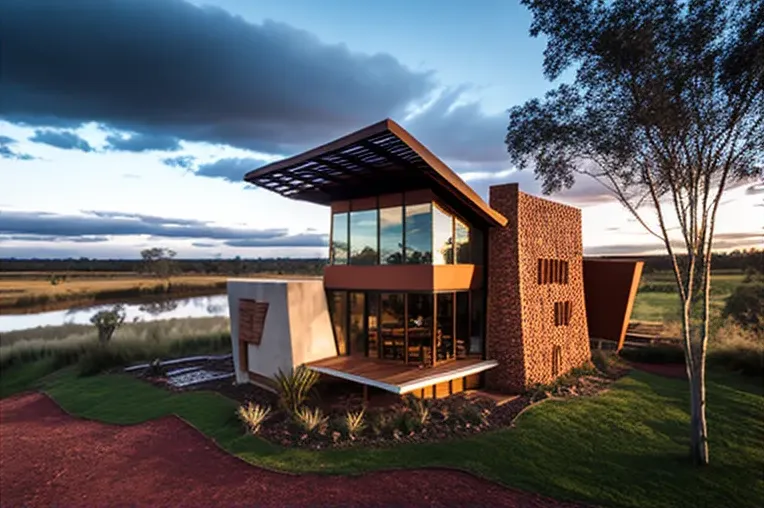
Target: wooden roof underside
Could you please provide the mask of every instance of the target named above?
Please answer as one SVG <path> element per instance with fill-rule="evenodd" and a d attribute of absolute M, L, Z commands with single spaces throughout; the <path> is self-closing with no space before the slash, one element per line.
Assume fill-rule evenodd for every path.
<path fill-rule="evenodd" d="M 506 225 L 508 219 L 487 205 L 461 178 L 400 126 L 388 119 L 296 156 L 273 163 L 247 173 L 244 180 L 289 198 L 327 205 L 331 202 L 418 189 L 431 188 L 446 199 L 448 204 L 467 209 L 491 225 Z"/>

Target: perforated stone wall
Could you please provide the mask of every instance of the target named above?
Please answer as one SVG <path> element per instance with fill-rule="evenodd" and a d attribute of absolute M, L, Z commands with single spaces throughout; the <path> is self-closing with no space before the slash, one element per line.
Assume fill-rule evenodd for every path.
<path fill-rule="evenodd" d="M 501 364 L 487 374 L 486 381 L 489 388 L 512 392 L 522 391 L 536 383 L 548 383 L 554 379 L 554 369 L 561 375 L 589 360 L 590 356 L 583 283 L 581 213 L 579 209 L 519 192 L 517 183 L 490 187 L 490 205 L 510 220 L 505 228 L 492 228 L 489 236 L 487 357 L 498 360 Z M 568 283 L 538 284 L 538 259 L 556 259 L 568 262 Z M 556 302 L 570 302 L 570 318 L 568 324 L 559 326 L 555 322 L 555 306 Z"/>

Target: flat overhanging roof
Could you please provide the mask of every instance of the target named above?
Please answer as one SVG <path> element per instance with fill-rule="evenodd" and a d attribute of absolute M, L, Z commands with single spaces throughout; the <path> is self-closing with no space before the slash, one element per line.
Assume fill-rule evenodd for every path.
<path fill-rule="evenodd" d="M 247 173 L 244 180 L 289 198 L 327 205 L 332 202 L 383 194 L 430 188 L 442 195 L 450 202 L 458 202 L 491 225 L 506 225 L 507 219 L 487 204 L 452 170 L 399 125 L 387 119 L 296 156 L 272 163 Z"/>
<path fill-rule="evenodd" d="M 497 360 L 467 359 L 457 360 L 426 368 L 421 368 L 416 365 L 406 364 L 401 361 L 380 360 L 363 357 L 342 356 L 307 363 L 306 367 L 310 370 L 326 375 L 381 389 L 395 394 L 406 394 L 430 386 L 479 373 L 498 366 Z"/>

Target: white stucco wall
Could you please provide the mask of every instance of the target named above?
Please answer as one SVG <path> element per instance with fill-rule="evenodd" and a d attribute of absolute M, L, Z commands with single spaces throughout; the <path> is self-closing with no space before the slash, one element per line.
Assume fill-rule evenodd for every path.
<path fill-rule="evenodd" d="M 233 357 L 237 383 L 249 382 L 248 373 L 240 368 L 239 353 L 239 299 L 251 299 L 269 304 L 260 345 L 248 344 L 248 370 L 270 378 L 280 370 L 287 371 L 300 364 L 335 356 L 336 351 L 326 298 L 322 280 L 278 280 L 230 279 L 227 284 Z"/>

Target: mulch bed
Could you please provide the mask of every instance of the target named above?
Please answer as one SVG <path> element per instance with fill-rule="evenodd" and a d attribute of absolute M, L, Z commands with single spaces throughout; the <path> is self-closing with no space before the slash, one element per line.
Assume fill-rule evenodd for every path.
<path fill-rule="evenodd" d="M 0 400 L 0 489 L 2 506 L 187 506 L 343 506 L 366 507 L 389 506 L 479 506 L 545 508 L 573 508 L 577 505 L 503 487 L 469 474 L 452 470 L 432 469 L 380 472 L 349 477 L 281 474 L 252 466 L 224 452 L 197 431 L 177 418 L 167 417 L 134 426 L 115 426 L 77 419 L 66 414 L 51 400 L 41 394 L 27 394 Z"/>
<path fill-rule="evenodd" d="M 272 408 L 270 415 L 261 425 L 258 435 L 277 445 L 313 449 L 359 447 L 384 447 L 405 443 L 434 442 L 465 437 L 491 430 L 511 426 L 518 415 L 530 405 L 546 398 L 567 398 L 593 395 L 607 388 L 613 380 L 628 372 L 622 366 L 610 365 L 611 376 L 583 375 L 550 388 L 533 391 L 500 405 L 488 397 L 460 394 L 440 399 L 423 401 L 369 388 L 369 400 L 364 404 L 361 387 L 353 383 L 328 379 L 318 385 L 315 394 L 307 404 L 312 407 L 319 407 L 326 419 L 317 429 L 307 432 L 287 412 L 280 410 L 276 394 L 252 384 L 236 385 L 232 378 L 207 382 L 180 388 L 168 384 L 166 378 L 150 374 L 148 370 L 132 372 L 136 377 L 171 391 L 211 390 L 218 392 L 244 405 L 251 403 Z M 233 371 L 231 359 L 172 365 L 171 370 L 190 365 L 203 365 L 205 369 L 220 371 Z M 350 435 L 344 422 L 348 412 L 357 412 L 364 410 L 364 429 Z M 428 415 L 422 419 L 423 407 Z"/>

